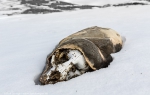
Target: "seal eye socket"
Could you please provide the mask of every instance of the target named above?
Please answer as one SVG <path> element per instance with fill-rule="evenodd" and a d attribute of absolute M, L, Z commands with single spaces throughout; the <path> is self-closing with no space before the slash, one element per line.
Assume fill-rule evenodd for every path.
<path fill-rule="evenodd" d="M 73 65 L 70 70 L 73 72 L 74 72 L 78 69 Z M 73 64 L 73 63 L 72 62 L 72 64 Z"/>
<path fill-rule="evenodd" d="M 69 50 L 65 49 L 60 49 L 62 50 L 57 50 L 59 51 L 55 52 L 55 63 L 56 65 L 61 64 L 69 60 L 68 56 L 67 56 L 69 52 Z"/>

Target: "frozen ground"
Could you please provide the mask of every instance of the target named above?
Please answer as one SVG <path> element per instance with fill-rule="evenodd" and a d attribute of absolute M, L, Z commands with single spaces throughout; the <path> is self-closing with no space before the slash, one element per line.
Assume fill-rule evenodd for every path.
<path fill-rule="evenodd" d="M 43 14 L 33 15 L 26 15 L 4 16 L 0 16 L 0 76 L 0 95 L 94 95 L 114 95 L 150 95 L 150 64 L 149 60 L 150 54 L 149 48 L 150 44 L 149 42 L 150 38 L 150 10 L 149 12 L 150 6 L 148 5 L 142 6 L 138 6 L 122 7 L 112 7 L 101 9 L 96 8 L 92 10 L 83 10 L 68 12 L 49 14 L 41 15 Z M 111 55 L 115 58 L 108 68 L 101 69 L 90 73 L 83 74 L 83 75 L 65 82 L 61 82 L 54 85 L 44 85 L 46 86 L 35 85 L 34 81 L 37 77 L 42 71 L 45 65 L 46 57 L 54 48 L 59 41 L 68 35 L 91 26 L 98 26 L 111 28 L 117 31 L 121 35 L 125 37 L 126 39 L 125 45 L 121 51 L 117 53 Z"/>

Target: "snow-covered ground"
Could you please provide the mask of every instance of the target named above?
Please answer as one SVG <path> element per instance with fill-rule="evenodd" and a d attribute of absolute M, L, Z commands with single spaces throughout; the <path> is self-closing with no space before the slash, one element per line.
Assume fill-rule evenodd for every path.
<path fill-rule="evenodd" d="M 82 0 L 50 0 L 24 0 L 26 1 L 20 0 L 0 0 L 0 15 L 7 15 L 9 16 L 19 14 L 41 14 L 57 12 L 70 11 L 81 9 L 91 9 L 96 7 L 99 8 L 104 8 L 114 6 L 118 7 L 119 6 L 124 6 L 141 5 L 146 5 L 150 4 L 150 1 L 146 0 L 114 0 Z"/>
<path fill-rule="evenodd" d="M 112 4 L 126 3 L 132 2 L 136 2 L 134 1 L 139 2 L 148 2 L 145 0 L 59 0 L 62 1 L 69 2 L 82 5 L 84 4 L 85 6 L 85 4 L 90 5 L 99 5 Z"/>
<path fill-rule="evenodd" d="M 16 0 L 0 0 L 0 15 L 7 14 L 13 14 L 20 13 L 25 10 L 28 9 L 30 9 L 24 5 L 22 5 L 20 4 L 21 0 L 20 1 Z"/>
<path fill-rule="evenodd" d="M 15 10 L 22 9 L 26 9 L 27 7 L 23 5 L 20 5 L 21 0 L 20 1 L 18 0 L 0 0 L 0 11 L 4 11 Z M 13 8 L 14 8 L 14 9 L 13 10 Z"/>
<path fill-rule="evenodd" d="M 149 60 L 150 54 L 149 48 L 150 44 L 149 42 L 150 38 L 150 10 L 149 12 L 150 6 L 148 5 L 142 6 L 138 6 L 122 7 L 112 7 L 100 9 L 96 8 L 92 10 L 81 10 L 70 12 L 57 13 L 49 14 L 41 15 L 43 14 L 33 15 L 26 15 L 4 16 L 0 16 L 0 76 L 0 95 L 94 95 L 150 95 L 150 74 L 149 70 L 150 68 L 150 64 Z M 37 85 L 36 86 L 34 82 L 42 71 L 45 65 L 46 60 L 46 56 L 51 52 L 60 40 L 69 35 L 82 29 L 86 28 L 91 26 L 95 26 L 106 27 L 111 28 L 115 30 L 121 35 L 125 37 L 126 39 L 125 45 L 121 51 L 117 53 L 111 55 L 115 58 L 108 68 L 101 69 L 93 72 L 87 73 L 75 78 L 65 82 L 62 82 L 52 85 L 51 84 L 43 86 Z"/>

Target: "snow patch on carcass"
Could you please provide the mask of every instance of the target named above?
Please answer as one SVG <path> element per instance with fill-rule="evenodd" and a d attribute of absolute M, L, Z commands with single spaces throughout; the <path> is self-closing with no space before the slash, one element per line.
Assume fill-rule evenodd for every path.
<path fill-rule="evenodd" d="M 69 57 L 71 62 L 75 65 L 76 65 L 78 69 L 82 69 L 86 68 L 86 63 L 84 58 L 82 54 L 77 50 L 70 50 L 69 54 L 68 52 L 68 57 Z"/>
<path fill-rule="evenodd" d="M 60 79 L 58 80 L 67 80 L 72 78 L 73 77 L 78 76 L 84 73 L 88 70 L 89 66 L 86 64 L 84 56 L 77 50 L 69 50 L 69 53 L 67 55 L 69 59 L 69 60 L 61 64 L 56 65 L 55 60 L 55 55 L 53 55 L 51 61 L 52 67 L 47 73 L 47 80 L 49 79 L 53 71 L 59 71 L 61 75 L 60 74 Z M 70 69 L 73 69 L 74 65 L 76 69 L 72 70 Z"/>

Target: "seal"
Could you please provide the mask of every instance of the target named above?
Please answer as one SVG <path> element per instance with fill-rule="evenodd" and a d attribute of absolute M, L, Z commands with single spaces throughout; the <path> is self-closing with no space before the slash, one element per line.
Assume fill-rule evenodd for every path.
<path fill-rule="evenodd" d="M 93 27 L 91 27 L 84 29 L 69 36 L 60 41 L 59 43 L 49 56 L 48 54 L 46 65 L 44 70 L 41 75 L 40 80 L 41 84 L 45 85 L 46 84 L 53 84 L 62 81 L 66 81 L 77 76 L 82 75 L 82 74 L 87 72 L 90 71 L 98 70 L 102 68 L 108 67 L 108 66 L 113 59 L 112 58 L 110 54 L 113 53 L 119 52 L 122 48 L 123 41 L 122 40 L 120 35 L 115 31 L 109 28 L 103 28 L 95 26 Z"/>

